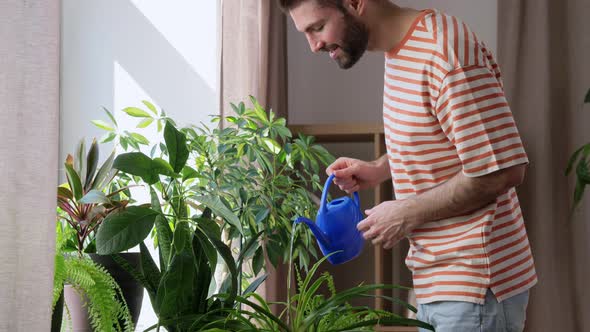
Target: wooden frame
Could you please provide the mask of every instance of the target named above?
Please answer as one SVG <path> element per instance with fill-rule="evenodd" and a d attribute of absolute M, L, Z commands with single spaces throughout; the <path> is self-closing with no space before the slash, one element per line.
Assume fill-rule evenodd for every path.
<path fill-rule="evenodd" d="M 344 123 L 339 124 L 299 125 L 290 125 L 289 128 L 295 134 L 299 133 L 314 136 L 318 143 L 368 142 L 373 144 L 375 160 L 386 153 L 385 141 L 383 124 L 379 123 Z M 393 283 L 393 253 L 402 254 L 399 248 L 394 251 L 390 250 L 385 250 L 378 246 L 374 248 L 374 282 L 378 284 L 382 283 L 389 284 Z M 374 190 L 375 204 L 391 199 L 393 195 L 393 190 L 391 182 L 387 181 Z M 403 332 L 416 332 L 418 329 L 411 327 L 384 327 L 378 326 L 376 331 Z M 380 298 L 376 298 L 375 303 L 375 308 L 392 312 L 391 303 Z M 384 295 L 383 290 L 379 290 L 376 295 Z"/>

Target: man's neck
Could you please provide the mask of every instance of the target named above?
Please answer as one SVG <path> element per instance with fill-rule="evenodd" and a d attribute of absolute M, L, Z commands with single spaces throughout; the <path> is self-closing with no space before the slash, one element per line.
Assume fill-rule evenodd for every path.
<path fill-rule="evenodd" d="M 370 32 L 370 38 L 368 46 L 368 50 L 386 52 L 396 47 L 403 39 L 411 27 L 412 23 L 420 13 L 418 10 L 400 7 L 388 1 L 374 3 L 378 4 L 368 12 L 366 23 Z"/>

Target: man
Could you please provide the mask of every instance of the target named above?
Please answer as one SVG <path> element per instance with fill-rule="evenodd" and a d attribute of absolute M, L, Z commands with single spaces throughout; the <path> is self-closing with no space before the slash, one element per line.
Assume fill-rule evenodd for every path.
<path fill-rule="evenodd" d="M 372 187 L 392 177 L 397 200 L 386 201 L 366 211 L 367 217 L 357 225 L 366 240 L 389 249 L 406 236 L 411 243 L 406 262 L 412 272 L 418 307 L 418 318 L 433 325 L 437 331 L 523 331 L 529 291 L 537 281 L 534 265 L 515 189 L 523 180 L 528 160 L 503 91 L 499 70 L 490 52 L 464 22 L 435 10 L 418 11 L 399 7 L 387 0 L 280 0 L 283 10 L 289 13 L 297 29 L 305 35 L 313 52 L 325 51 L 343 70 L 352 67 L 366 50 L 385 52 L 384 104 L 383 109 L 387 154 L 375 161 L 367 162 L 350 158 L 340 158 L 327 168 L 327 173 L 335 175 L 335 183 L 348 193 Z"/>

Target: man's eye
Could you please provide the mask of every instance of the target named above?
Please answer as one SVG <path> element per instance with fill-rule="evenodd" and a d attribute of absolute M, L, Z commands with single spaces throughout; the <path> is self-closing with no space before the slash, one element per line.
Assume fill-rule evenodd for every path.
<path fill-rule="evenodd" d="M 322 31 L 324 27 L 324 25 L 320 25 L 322 26 L 319 26 L 313 29 L 313 31 L 318 32 Z"/>

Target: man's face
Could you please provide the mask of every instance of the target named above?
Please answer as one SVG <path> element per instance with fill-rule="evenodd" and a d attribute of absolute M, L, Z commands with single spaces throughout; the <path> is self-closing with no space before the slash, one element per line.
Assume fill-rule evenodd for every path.
<path fill-rule="evenodd" d="M 351 14 L 338 8 L 319 6 L 315 0 L 302 1 L 304 2 L 290 10 L 290 14 L 295 24 L 297 30 L 304 33 L 313 52 L 323 51 L 328 52 L 331 58 L 335 60 L 342 69 L 347 69 L 353 66 L 362 56 L 367 49 L 368 39 L 368 32 L 366 26 Z"/>

